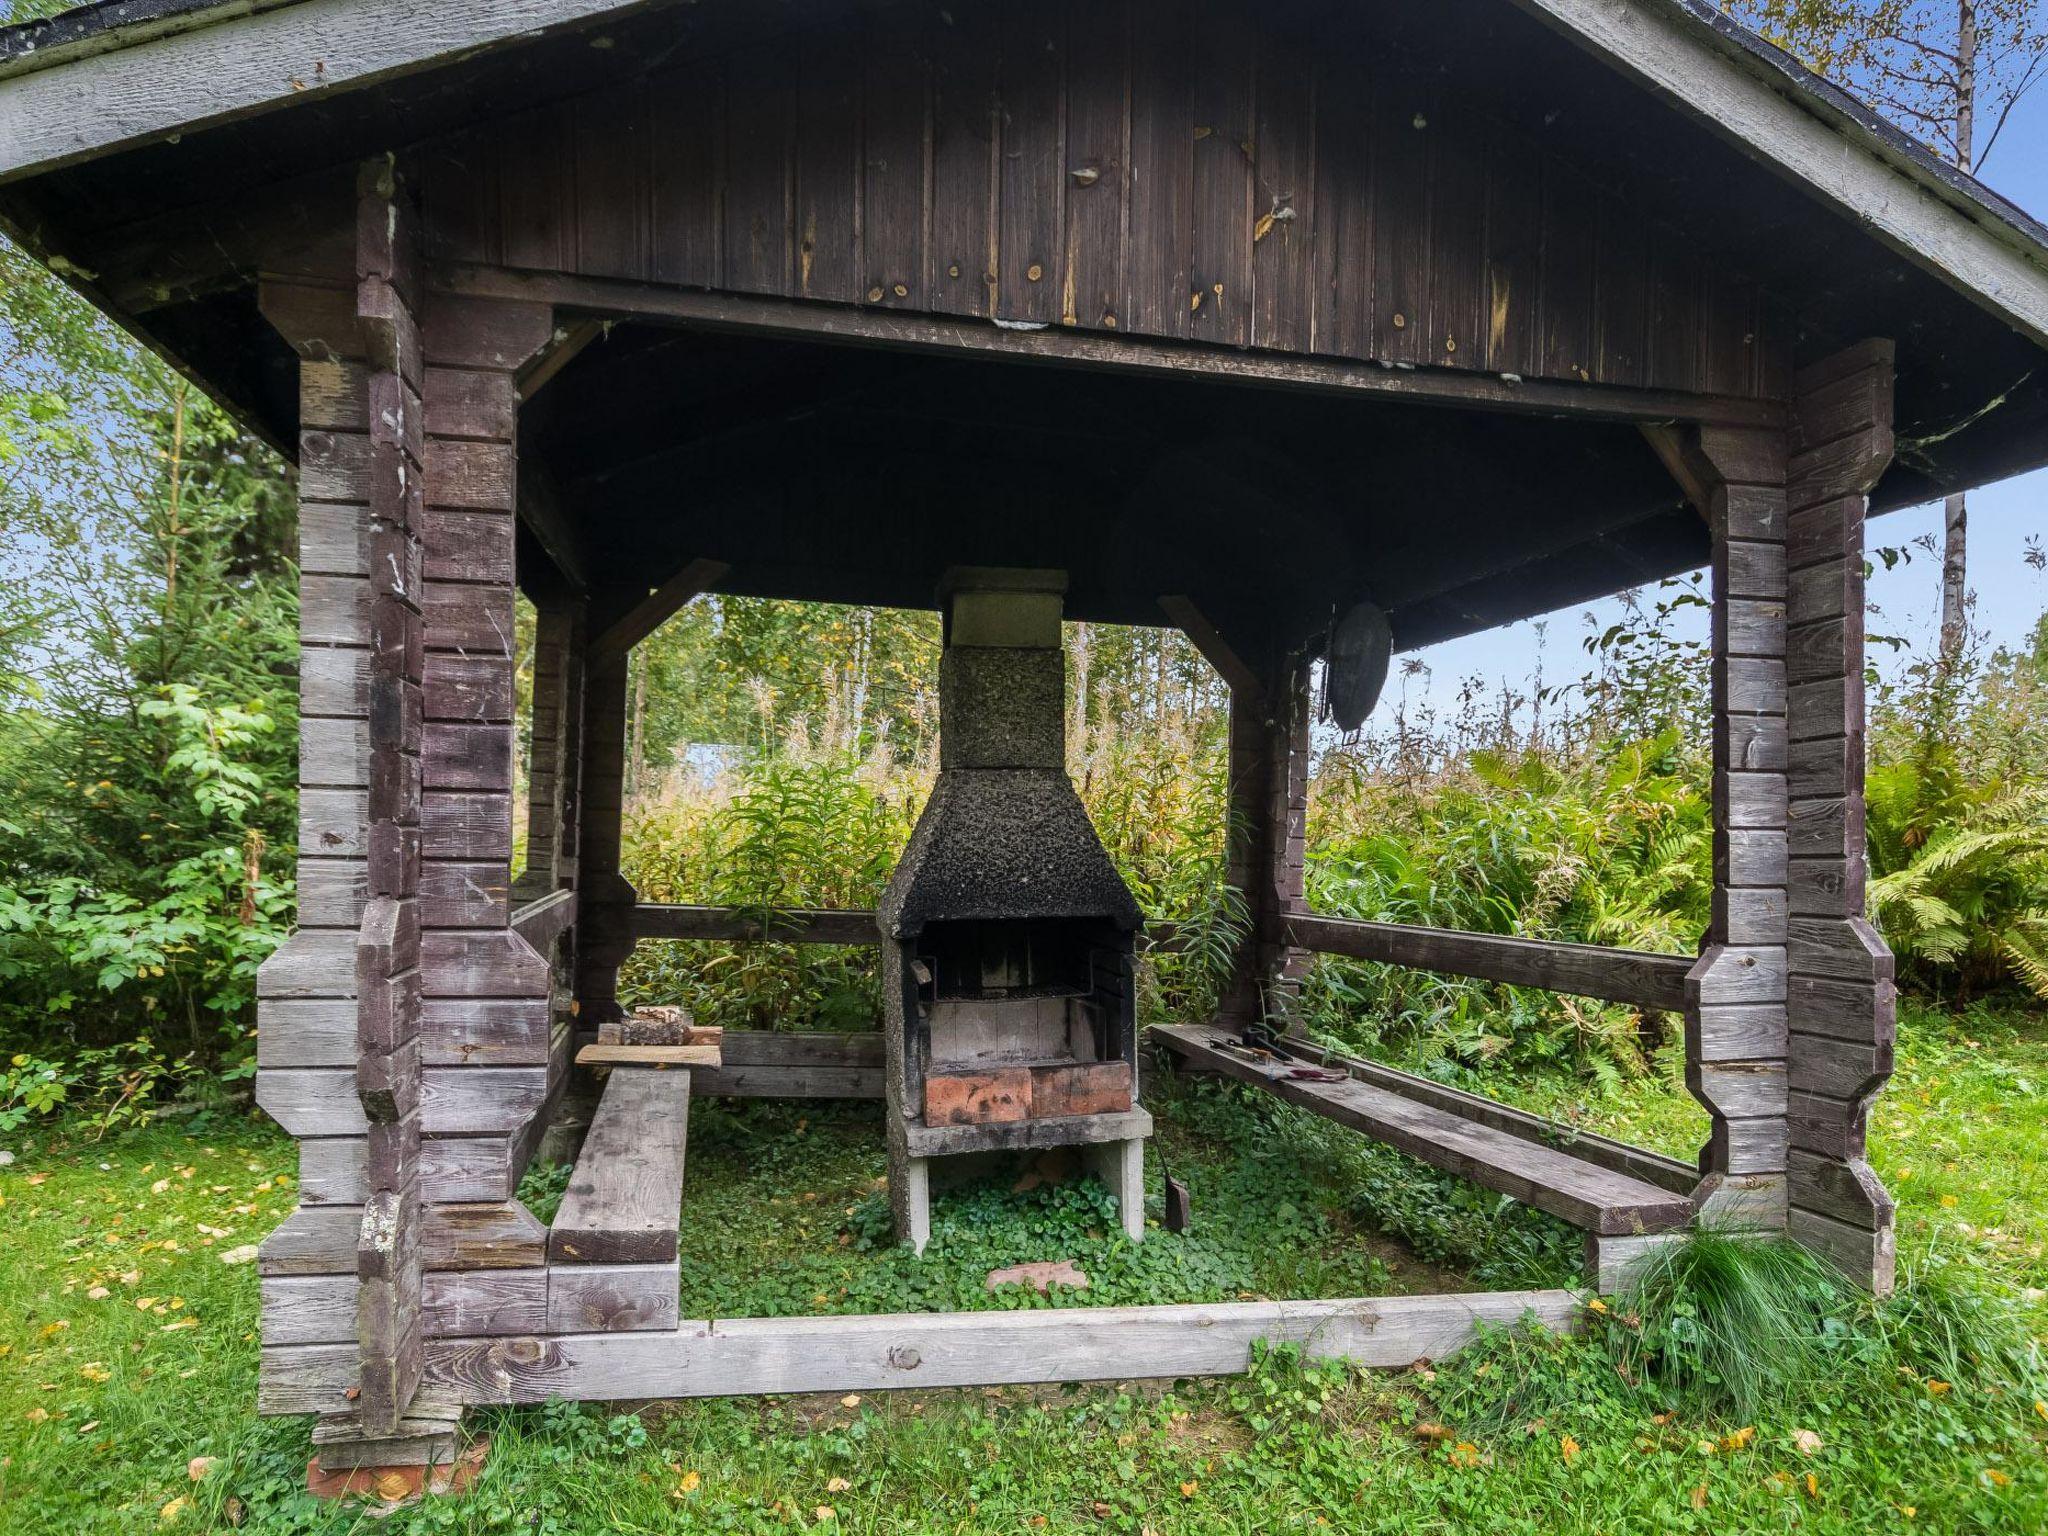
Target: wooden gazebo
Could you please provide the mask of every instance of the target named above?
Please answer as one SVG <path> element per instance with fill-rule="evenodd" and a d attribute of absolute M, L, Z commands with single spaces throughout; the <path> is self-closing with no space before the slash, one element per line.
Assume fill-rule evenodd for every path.
<path fill-rule="evenodd" d="M 695 1321 L 675 1265 L 687 1093 L 881 1094 L 880 1038 L 730 1037 L 705 1071 L 613 1072 L 552 1231 L 514 1197 L 583 1036 L 618 1020 L 617 967 L 642 938 L 760 936 L 738 913 L 641 905 L 619 871 L 625 656 L 700 591 L 927 607 L 956 567 L 1059 571 L 1069 617 L 1183 627 L 1231 684 L 1232 871 L 1255 919 L 1223 1014 L 1152 1034 L 1192 1063 L 1248 1078 L 1587 1228 L 1597 1280 L 1694 1215 L 1788 1231 L 1873 1287 L 1890 1282 L 1892 1205 L 1863 1157 L 1866 1114 L 1892 1066 L 1892 961 L 1863 916 L 1863 520 L 2048 461 L 2048 232 L 1697 0 L 1082 0 L 1044 5 L 922 0 L 107 0 L 0 33 L 0 214 L 15 237 L 299 464 L 302 548 L 300 928 L 263 972 L 258 1100 L 302 1145 L 301 1208 L 264 1244 L 263 1412 L 316 1414 L 329 1467 L 425 1460 L 463 1404 L 1171 1375 L 1238 1370 L 1260 1336 L 1386 1364 L 1455 1349 L 1479 1319 L 1570 1318 L 1569 1292 L 936 1316 Z M 1713 570 L 1714 909 L 1698 960 L 1319 918 L 1301 897 L 1307 670 L 1336 614 L 1376 606 L 1403 650 L 1704 565 Z M 1691 1083 L 1714 1127 L 1694 1168 L 1359 1062 L 1339 1084 L 1293 1074 L 1281 997 L 1308 952 L 1352 955 L 1683 1012 Z M 510 883 L 514 591 L 540 612 L 526 875 Z M 876 944 L 874 913 L 792 913 L 777 937 Z"/>

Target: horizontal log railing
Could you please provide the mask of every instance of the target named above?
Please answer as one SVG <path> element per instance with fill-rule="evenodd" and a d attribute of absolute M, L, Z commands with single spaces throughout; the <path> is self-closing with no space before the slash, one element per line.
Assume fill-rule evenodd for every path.
<path fill-rule="evenodd" d="M 1305 950 L 1525 986 L 1671 1012 L 1685 1010 L 1685 979 L 1696 957 L 1301 914 L 1282 919 L 1283 942 Z M 874 911 L 862 909 L 789 909 L 770 912 L 721 906 L 642 904 L 633 908 L 632 931 L 636 939 L 709 940 L 867 946 L 880 942 Z M 1153 948 L 1171 948 L 1177 924 L 1149 923 L 1146 934 Z"/>
<path fill-rule="evenodd" d="M 1560 942 L 1301 914 L 1285 916 L 1281 925 L 1287 945 L 1312 951 L 1512 984 L 1671 1012 L 1685 1011 L 1685 979 L 1697 958 Z"/>
<path fill-rule="evenodd" d="M 577 892 L 565 889 L 552 892 L 514 910 L 508 923 L 538 954 L 547 955 L 556 938 L 575 924 L 577 912 Z"/>

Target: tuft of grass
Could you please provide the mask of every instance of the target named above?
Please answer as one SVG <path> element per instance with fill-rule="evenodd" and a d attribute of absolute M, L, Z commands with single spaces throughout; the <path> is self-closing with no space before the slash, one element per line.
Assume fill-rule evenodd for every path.
<path fill-rule="evenodd" d="M 1848 1336 L 1857 1301 L 1840 1275 L 1821 1259 L 1790 1241 L 1699 1229 L 1647 1256 L 1608 1315 L 1616 1320 L 1606 1329 L 1611 1357 L 1627 1379 L 1652 1385 L 1671 1405 L 1730 1413 L 1741 1420 L 1811 1394 L 1834 1368 L 1839 1346 Z"/>
<path fill-rule="evenodd" d="M 1977 1391 L 2013 1395 L 2026 1400 L 2048 1399 L 2048 1368 L 2040 1340 L 2033 1335 L 2028 1316 L 2010 1288 L 2001 1285 L 1935 1240 L 1928 1240 L 1902 1269 L 1901 1284 L 1893 1296 L 1872 1308 L 1869 1326 L 1893 1367 L 1911 1375 Z"/>

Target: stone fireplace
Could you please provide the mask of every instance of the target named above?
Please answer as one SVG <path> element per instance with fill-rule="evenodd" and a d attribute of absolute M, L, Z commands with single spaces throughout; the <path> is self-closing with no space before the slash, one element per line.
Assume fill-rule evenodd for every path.
<path fill-rule="evenodd" d="M 882 939 L 891 1191 L 898 1236 L 922 1250 L 929 1234 L 929 1192 L 935 1158 L 1080 1146 L 1119 1200 L 1123 1228 L 1134 1241 L 1142 1237 L 1142 1148 L 1152 1120 L 1137 1103 L 1134 955 L 1140 912 L 1097 837 L 1065 770 L 1064 659 L 1060 643 L 1064 572 L 977 568 L 950 572 L 940 594 L 946 623 L 941 675 L 941 774 L 878 910 Z"/>

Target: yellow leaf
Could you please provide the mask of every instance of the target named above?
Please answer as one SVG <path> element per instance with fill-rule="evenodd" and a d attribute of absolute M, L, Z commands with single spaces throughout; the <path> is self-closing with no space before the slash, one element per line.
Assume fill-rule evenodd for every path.
<path fill-rule="evenodd" d="M 97 1383 L 101 1383 L 110 1379 L 111 1372 L 97 1361 L 80 1367 L 79 1374 L 88 1380 Z"/>
<path fill-rule="evenodd" d="M 695 1470 L 688 1470 L 682 1476 L 678 1485 L 678 1492 L 685 1494 L 691 1494 L 696 1492 L 701 1485 L 701 1474 Z"/>
<path fill-rule="evenodd" d="M 1986 1468 L 1982 1475 L 1987 1482 L 1994 1486 L 2002 1488 L 2010 1485 L 2011 1480 L 2008 1474 L 1997 1468 Z"/>
<path fill-rule="evenodd" d="M 174 1498 L 162 1506 L 160 1512 L 160 1523 L 172 1523 L 178 1520 L 191 1501 L 184 1496 Z"/>
<path fill-rule="evenodd" d="M 1951 1194 L 1945 1194 L 1940 1199 L 1940 1205 L 1945 1209 L 1951 1209 L 1955 1208 L 1957 1204 L 1957 1200 L 1955 1196 Z"/>
<path fill-rule="evenodd" d="M 836 1511 L 831 1505 L 818 1505 L 814 1511 L 815 1519 L 819 1522 L 828 1522 L 836 1519 Z"/>
<path fill-rule="evenodd" d="M 150 1187 L 150 1193 L 155 1194 L 163 1194 L 170 1188 L 171 1180 L 167 1177 L 156 1180 Z"/>
<path fill-rule="evenodd" d="M 2038 1400 L 2034 1404 L 2034 1409 L 2038 1416 L 2048 1421 L 2048 1401 Z"/>
<path fill-rule="evenodd" d="M 1562 1458 L 1568 1466 L 1580 1453 L 1582 1447 L 1573 1437 L 1567 1434 L 1560 1437 L 1560 1450 Z"/>
<path fill-rule="evenodd" d="M 1703 1510 L 1708 1502 L 1708 1490 L 1706 1485 L 1698 1485 L 1691 1490 L 1689 1496 L 1689 1503 L 1694 1510 Z"/>
<path fill-rule="evenodd" d="M 827 1488 L 827 1493 L 843 1493 L 849 1491 L 852 1485 L 849 1480 L 843 1477 L 835 1476 L 828 1481 Z"/>
<path fill-rule="evenodd" d="M 848 1394 L 841 1399 L 842 1408 L 852 1409 L 859 1406 L 861 1399 L 858 1394 Z"/>
<path fill-rule="evenodd" d="M 1721 1449 L 1728 1451 L 1737 1451 L 1747 1448 L 1754 1439 L 1757 1430 L 1752 1426 L 1745 1426 L 1724 1437 L 1721 1442 Z"/>
<path fill-rule="evenodd" d="M 1910 1520 L 1914 1519 L 1917 1513 L 1916 1507 L 1911 1505 L 1903 1505 L 1898 1507 L 1900 1513 L 1905 1519 Z"/>
<path fill-rule="evenodd" d="M 1610 1310 L 1599 1296 L 1594 1296 L 1589 1298 L 1586 1304 L 1588 1309 L 1599 1314 L 1605 1314 Z"/>
<path fill-rule="evenodd" d="M 1819 1499 L 1819 1490 L 1817 1476 L 1810 1472 L 1804 1476 L 1803 1485 L 1807 1496 L 1811 1499 Z"/>
<path fill-rule="evenodd" d="M 1951 1384 L 1945 1381 L 1929 1379 L 1926 1383 L 1926 1388 L 1930 1395 L 1941 1396 L 1949 1394 L 1952 1390 Z"/>
<path fill-rule="evenodd" d="M 1184 1500 L 1193 1498 L 1198 1489 L 1198 1481 L 1190 1480 L 1180 1483 L 1179 1490 Z"/>

